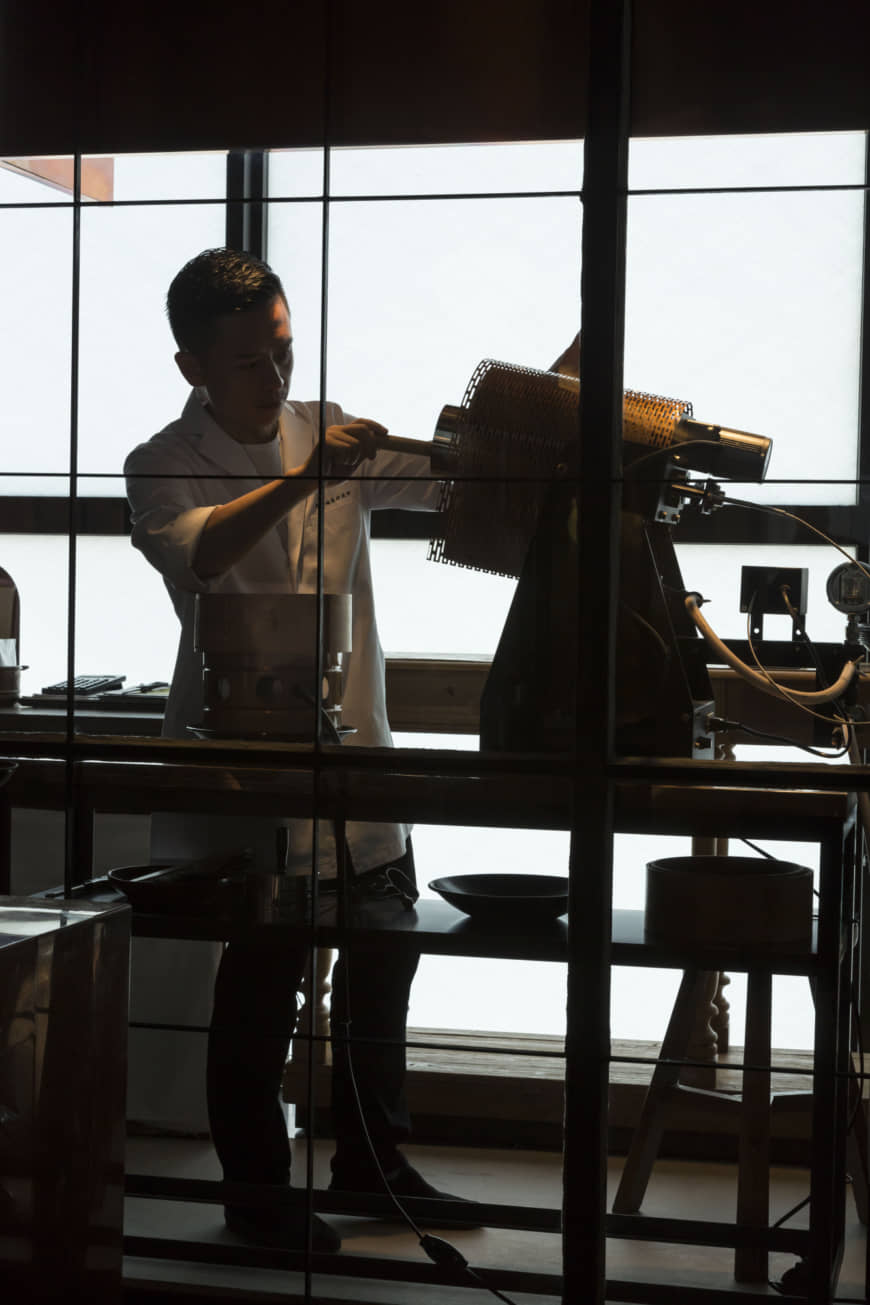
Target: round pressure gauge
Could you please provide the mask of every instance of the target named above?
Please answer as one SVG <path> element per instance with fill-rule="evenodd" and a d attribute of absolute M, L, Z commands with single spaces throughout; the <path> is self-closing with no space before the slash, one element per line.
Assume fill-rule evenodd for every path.
<path fill-rule="evenodd" d="M 840 565 L 833 570 L 827 579 L 826 588 L 828 600 L 840 612 L 851 615 L 860 613 L 870 608 L 870 566 L 862 567 L 855 563 L 847 562 Z"/>

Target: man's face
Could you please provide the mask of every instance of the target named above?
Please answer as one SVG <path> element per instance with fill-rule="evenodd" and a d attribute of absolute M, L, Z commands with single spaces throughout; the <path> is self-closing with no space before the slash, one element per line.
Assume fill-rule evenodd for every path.
<path fill-rule="evenodd" d="M 176 355 L 176 362 L 189 383 L 207 390 L 209 407 L 215 419 L 225 432 L 241 443 L 260 443 L 271 439 L 276 431 L 281 408 L 287 396 L 293 365 L 292 338 L 289 312 L 283 297 L 277 296 L 270 301 L 245 311 L 222 315 L 216 322 L 212 341 L 202 353 L 196 355 L 183 351 Z"/>

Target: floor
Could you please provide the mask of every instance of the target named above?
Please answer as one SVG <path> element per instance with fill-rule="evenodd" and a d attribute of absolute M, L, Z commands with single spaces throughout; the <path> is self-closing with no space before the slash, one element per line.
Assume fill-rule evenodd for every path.
<path fill-rule="evenodd" d="M 544 1207 L 559 1207 L 561 1191 L 560 1157 L 545 1152 L 408 1146 L 407 1155 L 440 1188 L 479 1199 Z M 607 1246 L 607 1273 L 609 1278 L 719 1289 L 740 1298 L 741 1288 L 732 1278 L 733 1251 L 609 1239 Z M 735 1172 L 733 1166 L 662 1161 L 657 1164 L 642 1210 L 647 1215 L 673 1214 L 704 1219 L 733 1218 Z M 288 1271 L 127 1257 L 125 1278 L 218 1288 L 263 1305 L 301 1291 L 302 1275 Z M 526 1271 L 560 1272 L 560 1239 L 552 1234 L 497 1229 L 442 1232 L 477 1270 L 497 1266 Z M 219 1206 L 135 1198 L 127 1201 L 125 1232 L 136 1235 L 195 1240 L 221 1249 L 242 1245 L 223 1225 Z M 318 1274 L 312 1280 L 312 1292 L 330 1302 L 375 1302 L 382 1305 L 470 1305 L 497 1298 L 481 1288 L 400 1283 Z M 132 1172 L 217 1179 L 221 1176 L 209 1143 L 191 1140 L 130 1138 L 128 1142 L 127 1169 Z M 328 1217 L 343 1239 L 342 1255 L 397 1258 L 429 1265 L 412 1232 L 397 1224 L 339 1216 Z M 838 1297 L 864 1300 L 864 1236 L 850 1194 L 847 1207 L 848 1230 Z M 805 1170 L 781 1168 L 772 1173 L 771 1218 L 778 1218 L 807 1195 L 808 1178 Z M 533 1295 L 504 1287 L 505 1296 L 518 1305 L 557 1305 L 557 1295 Z M 328 1185 L 329 1144 L 315 1144 L 315 1185 Z M 796 1262 L 793 1256 L 775 1255 L 770 1258 L 770 1278 L 777 1278 Z M 611 1162 L 611 1196 L 619 1175 L 621 1160 Z M 305 1166 L 304 1143 L 296 1142 L 298 1168 Z M 796 1227 L 806 1216 L 803 1211 L 795 1216 Z M 772 1302 L 781 1298 L 769 1287 Z"/>

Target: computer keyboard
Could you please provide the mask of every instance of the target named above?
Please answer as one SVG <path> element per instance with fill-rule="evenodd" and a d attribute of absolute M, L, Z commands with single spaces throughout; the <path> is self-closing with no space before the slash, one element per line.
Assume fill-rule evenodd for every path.
<path fill-rule="evenodd" d="M 72 692 L 74 697 L 87 697 L 110 690 L 121 688 L 127 676 L 107 675 L 80 675 L 73 678 L 72 685 Z M 41 692 L 45 695 L 67 695 L 70 690 L 70 682 L 66 680 L 43 688 Z"/>

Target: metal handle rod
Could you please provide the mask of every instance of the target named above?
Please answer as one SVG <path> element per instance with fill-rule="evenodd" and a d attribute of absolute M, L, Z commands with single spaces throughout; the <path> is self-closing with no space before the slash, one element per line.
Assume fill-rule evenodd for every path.
<path fill-rule="evenodd" d="M 431 458 L 436 449 L 435 441 L 427 441 L 387 434 L 387 435 L 374 435 L 374 441 L 377 447 L 391 452 L 404 453 L 423 456 Z"/>
<path fill-rule="evenodd" d="M 462 430 L 464 413 L 462 409 L 451 405 L 444 405 L 437 421 L 433 440 L 425 441 L 394 435 L 374 436 L 376 446 L 384 450 L 422 456 L 430 459 L 432 472 L 436 474 L 448 474 L 456 467 L 456 441 Z"/>

